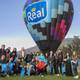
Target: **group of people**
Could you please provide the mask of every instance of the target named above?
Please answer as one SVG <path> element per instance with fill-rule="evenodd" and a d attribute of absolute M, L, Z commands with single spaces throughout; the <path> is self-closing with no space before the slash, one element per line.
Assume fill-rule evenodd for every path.
<path fill-rule="evenodd" d="M 53 53 L 53 51 L 51 51 L 47 53 L 44 54 L 40 51 L 31 52 L 30 54 L 27 54 L 25 49 L 23 48 L 22 47 L 20 51 L 17 51 L 16 47 L 15 49 L 14 47 L 11 51 L 11 47 L 9 47 L 6 49 L 5 50 L 5 45 L 2 45 L 0 49 L 0 76 L 8 76 L 16 74 L 16 75 L 19 74 L 21 75 L 19 76 L 23 76 L 28 75 L 28 76 L 33 75 L 39 75 L 43 76 L 45 74 L 56 74 L 58 77 L 60 74 L 70 76 L 74 76 L 74 78 L 78 78 L 79 77 L 78 74 L 77 68 L 80 63 L 78 63 L 80 59 L 77 56 L 77 54 L 74 50 L 71 56 L 69 53 L 67 53 L 63 54 L 63 51 L 61 50 L 56 51 L 58 52 Z"/>

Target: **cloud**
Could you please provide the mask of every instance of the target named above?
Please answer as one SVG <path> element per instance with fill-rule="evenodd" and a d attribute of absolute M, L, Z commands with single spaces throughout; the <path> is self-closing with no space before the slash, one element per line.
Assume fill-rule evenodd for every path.
<path fill-rule="evenodd" d="M 31 39 L 23 37 L 19 38 L 12 38 L 0 39 L 0 45 L 5 44 L 7 48 L 8 47 L 13 47 L 11 48 L 15 47 L 19 50 L 21 47 L 28 48 L 32 47 L 36 45 L 35 42 Z"/>

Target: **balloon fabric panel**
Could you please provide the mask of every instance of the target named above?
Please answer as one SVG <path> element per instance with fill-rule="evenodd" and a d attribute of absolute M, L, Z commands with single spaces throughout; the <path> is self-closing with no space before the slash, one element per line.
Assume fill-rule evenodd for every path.
<path fill-rule="evenodd" d="M 26 26 L 30 33 L 32 37 L 38 46 L 42 51 L 44 53 L 51 50 L 55 52 L 65 37 L 71 25 L 73 17 L 74 12 L 72 0 L 27 0 L 23 9 L 23 15 Z"/>

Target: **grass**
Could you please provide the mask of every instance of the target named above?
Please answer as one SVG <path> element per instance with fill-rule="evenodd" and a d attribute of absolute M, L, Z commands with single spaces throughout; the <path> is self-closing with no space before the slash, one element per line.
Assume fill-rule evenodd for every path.
<path fill-rule="evenodd" d="M 5 78 L 0 77 L 0 80 L 74 80 L 73 77 L 69 77 L 63 76 L 56 77 L 56 75 L 45 75 L 44 77 L 38 76 L 33 76 L 27 77 L 29 76 L 23 77 L 17 76 L 7 77 L 3 77 Z M 80 80 L 80 78 L 78 79 L 76 80 Z"/>

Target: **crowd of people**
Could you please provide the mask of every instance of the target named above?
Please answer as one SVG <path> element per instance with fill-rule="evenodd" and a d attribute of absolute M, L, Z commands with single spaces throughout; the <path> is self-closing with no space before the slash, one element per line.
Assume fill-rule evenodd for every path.
<path fill-rule="evenodd" d="M 76 52 L 74 50 L 71 56 L 69 53 L 66 53 L 64 55 L 62 50 L 60 50 L 56 51 L 58 52 L 53 53 L 53 51 L 51 51 L 48 53 L 43 54 L 41 51 L 33 52 L 32 52 L 29 54 L 27 54 L 25 49 L 23 48 L 22 47 L 20 51 L 16 51 L 18 50 L 15 48 L 11 49 L 11 47 L 9 47 L 5 49 L 5 45 L 1 45 L 0 52 L 0 76 L 9 76 L 7 77 L 14 75 L 14 74 L 22 76 L 26 76 L 27 74 L 27 76 L 34 75 L 39 75 L 43 76 L 45 74 L 52 74 L 50 75 L 56 74 L 58 77 L 61 73 L 63 75 L 70 76 L 74 76 L 74 78 L 78 78 L 79 77 L 78 74 L 77 68 L 79 64 L 80 66 L 80 60 L 77 56 Z"/>

